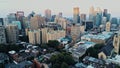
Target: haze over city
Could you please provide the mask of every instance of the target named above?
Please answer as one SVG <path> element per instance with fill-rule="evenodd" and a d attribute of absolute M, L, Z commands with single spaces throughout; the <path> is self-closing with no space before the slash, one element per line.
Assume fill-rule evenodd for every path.
<path fill-rule="evenodd" d="M 0 0 L 0 68 L 120 68 L 120 13 L 119 15 L 120 10 L 119 5 L 120 7 L 120 0 Z"/>
<path fill-rule="evenodd" d="M 76 6 L 80 8 L 80 13 L 84 13 L 88 14 L 89 12 L 89 8 L 92 6 L 96 7 L 94 8 L 100 7 L 101 9 L 105 9 L 104 8 L 109 10 L 110 13 L 112 13 L 112 16 L 119 17 L 120 13 L 119 15 L 120 10 L 118 6 L 116 5 L 119 5 L 120 1 L 120 0 L 115 0 L 117 1 L 111 0 L 68 0 L 70 1 L 66 0 L 28 0 L 30 1 L 26 0 L 0 0 L 0 17 L 5 17 L 8 13 L 13 12 L 20 11 L 24 11 L 26 16 L 27 15 L 32 11 L 34 11 L 38 14 L 40 14 L 44 15 L 45 8 L 46 9 L 51 9 L 52 13 L 52 14 L 56 14 L 60 12 L 63 12 L 63 15 L 66 16 L 72 16 L 73 14 L 73 10 L 72 12 L 73 7 L 77 7 Z"/>

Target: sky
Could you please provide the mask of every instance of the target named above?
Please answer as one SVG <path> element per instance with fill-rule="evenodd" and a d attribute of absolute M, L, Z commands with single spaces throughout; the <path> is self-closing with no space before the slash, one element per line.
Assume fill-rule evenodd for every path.
<path fill-rule="evenodd" d="M 73 14 L 73 7 L 79 7 L 80 9 L 80 13 L 84 13 L 88 14 L 89 12 L 89 8 L 92 6 L 96 7 L 94 8 L 100 7 L 102 9 L 106 8 L 106 9 L 110 10 L 109 11 L 112 15 L 113 16 L 120 17 L 120 0 L 0 0 L 0 17 L 4 17 L 10 13 L 15 13 L 17 11 L 24 11 L 26 16 L 33 11 L 38 14 L 40 14 L 44 15 L 45 8 L 46 9 L 51 9 L 53 15 L 54 14 L 58 14 L 59 12 L 63 12 L 63 15 L 66 16 L 72 16 Z"/>

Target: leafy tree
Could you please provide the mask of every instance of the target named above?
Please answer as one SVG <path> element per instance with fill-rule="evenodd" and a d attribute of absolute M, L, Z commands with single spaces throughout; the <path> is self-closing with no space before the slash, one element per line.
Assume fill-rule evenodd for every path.
<path fill-rule="evenodd" d="M 100 49 L 104 46 L 106 45 L 102 44 L 96 44 L 94 47 L 94 48 L 99 50 Z"/>
<path fill-rule="evenodd" d="M 60 45 L 59 41 L 55 40 L 49 40 L 48 42 L 48 46 L 55 48 L 56 48 Z"/>
<path fill-rule="evenodd" d="M 63 62 L 61 66 L 61 68 L 69 68 L 68 64 L 64 62 Z"/>
<path fill-rule="evenodd" d="M 13 44 L 7 44 L 9 45 L 5 44 L 0 44 L 0 52 L 4 52 L 7 53 L 9 51 L 13 50 L 18 51 L 24 48 L 25 47 Z"/>
<path fill-rule="evenodd" d="M 53 68 L 60 68 L 60 64 L 59 63 L 55 63 L 52 67 Z"/>
<path fill-rule="evenodd" d="M 7 47 L 6 45 L 2 44 L 0 44 L 0 52 L 4 52 L 7 53 L 8 52 Z"/>
<path fill-rule="evenodd" d="M 32 57 L 28 57 L 27 60 L 30 61 L 34 60 L 34 56 L 30 56 Z"/>
<path fill-rule="evenodd" d="M 71 55 L 65 55 L 64 58 L 64 60 L 67 64 L 72 65 L 75 63 L 75 62 Z"/>
<path fill-rule="evenodd" d="M 66 52 L 61 52 L 63 53 L 60 53 L 56 55 L 52 55 L 51 59 L 50 57 L 50 61 L 52 64 L 53 67 L 56 63 L 60 64 L 61 67 L 63 62 L 67 64 L 66 66 L 69 65 L 73 65 L 75 61 L 74 60 L 72 56 L 71 57 L 70 53 Z"/>

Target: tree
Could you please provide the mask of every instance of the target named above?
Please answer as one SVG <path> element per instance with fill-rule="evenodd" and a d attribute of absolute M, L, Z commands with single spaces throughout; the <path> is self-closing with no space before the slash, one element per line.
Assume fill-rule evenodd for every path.
<path fill-rule="evenodd" d="M 54 48 L 56 48 L 61 44 L 56 40 L 49 40 L 47 45 Z"/>
<path fill-rule="evenodd" d="M 55 63 L 52 67 L 53 68 L 60 68 L 60 64 L 59 63 Z"/>
<path fill-rule="evenodd" d="M 106 45 L 103 44 L 97 44 L 93 47 L 96 49 L 100 49 L 104 46 Z"/>
<path fill-rule="evenodd" d="M 59 63 L 61 67 L 63 62 L 65 63 L 68 64 L 66 65 L 67 66 L 67 65 L 73 65 L 75 62 L 72 56 L 71 56 L 71 54 L 67 52 L 63 52 L 55 55 L 52 55 L 52 57 L 50 58 L 50 61 L 52 63 L 52 68 L 53 68 L 54 65 L 55 65 L 55 68 Z M 56 63 L 57 63 L 57 64 Z M 55 64 L 56 64 L 56 65 Z"/>
<path fill-rule="evenodd" d="M 64 62 L 63 62 L 61 66 L 61 68 L 69 68 L 68 64 Z"/>
<path fill-rule="evenodd" d="M 75 63 L 75 62 L 71 55 L 65 55 L 64 58 L 64 60 L 67 64 L 72 65 Z"/>
<path fill-rule="evenodd" d="M 97 55 L 99 50 L 96 49 L 92 47 L 88 48 L 86 52 L 87 54 L 87 55 L 97 58 Z"/>

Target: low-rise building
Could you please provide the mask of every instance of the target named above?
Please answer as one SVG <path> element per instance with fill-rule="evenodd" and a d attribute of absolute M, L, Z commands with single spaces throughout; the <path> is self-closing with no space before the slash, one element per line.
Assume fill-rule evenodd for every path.
<path fill-rule="evenodd" d="M 120 66 L 120 55 L 117 55 L 114 57 L 106 59 L 107 64 L 108 63 L 112 63 L 116 64 Z"/>
<path fill-rule="evenodd" d="M 114 33 L 112 32 L 103 32 L 99 34 L 87 34 L 82 36 L 81 39 L 81 40 L 85 40 L 97 43 L 98 44 L 103 44 L 107 45 L 107 43 L 111 41 L 114 35 Z"/>
<path fill-rule="evenodd" d="M 88 48 L 93 47 L 95 47 L 93 46 L 97 43 L 86 41 L 82 41 L 77 43 L 71 48 L 69 48 L 69 52 L 73 53 L 72 54 L 72 55 L 76 61 L 79 61 L 79 57 L 83 56 Z"/>

